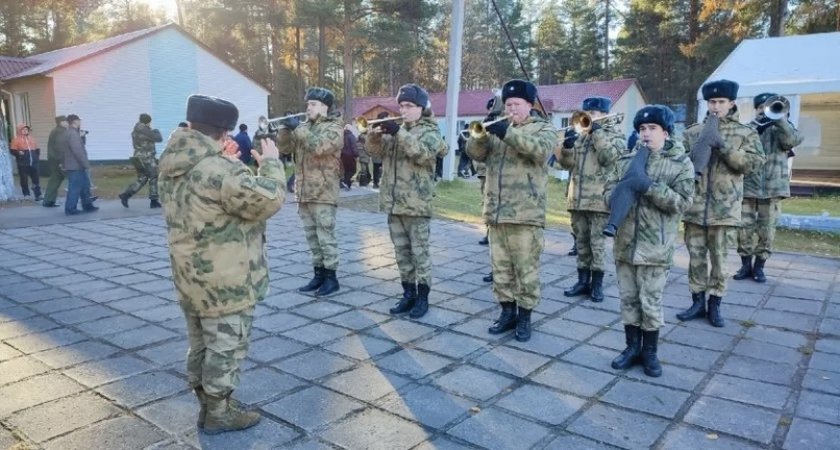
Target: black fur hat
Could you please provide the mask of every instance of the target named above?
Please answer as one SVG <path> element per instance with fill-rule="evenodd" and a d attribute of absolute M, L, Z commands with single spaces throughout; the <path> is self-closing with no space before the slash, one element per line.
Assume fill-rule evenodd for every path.
<path fill-rule="evenodd" d="M 754 97 L 753 101 L 754 107 L 754 108 L 758 108 L 761 105 L 768 99 L 771 97 L 778 95 L 774 93 L 763 93 Z"/>
<path fill-rule="evenodd" d="M 640 124 L 651 123 L 657 124 L 670 134 L 673 134 L 673 130 L 675 118 L 675 114 L 668 106 L 655 104 L 642 107 L 636 114 L 633 122 L 634 130 L 639 131 Z"/>
<path fill-rule="evenodd" d="M 399 103 L 407 101 L 423 108 L 430 108 L 431 106 L 428 93 L 421 87 L 415 84 L 407 84 L 400 87 L 396 100 Z"/>
<path fill-rule="evenodd" d="M 142 124 L 147 124 L 151 123 L 152 119 L 150 115 L 145 113 L 143 113 L 139 115 L 139 122 L 144 123 Z"/>
<path fill-rule="evenodd" d="M 709 100 L 713 98 L 726 98 L 734 101 L 737 97 L 739 87 L 738 82 L 722 79 L 707 83 L 702 86 L 702 92 L 704 100 Z"/>
<path fill-rule="evenodd" d="M 312 87 L 307 90 L 303 101 L 307 101 L 314 100 L 319 101 L 325 105 L 329 108 L 332 108 L 335 98 L 334 93 L 330 90 L 325 88 L 317 87 Z"/>
<path fill-rule="evenodd" d="M 203 95 L 193 95 L 188 98 L 186 118 L 188 122 L 201 123 L 232 131 L 236 126 L 239 116 L 238 108 L 227 100 Z"/>
<path fill-rule="evenodd" d="M 599 111 L 605 113 L 609 113 L 612 105 L 612 100 L 606 97 L 594 96 L 596 97 L 589 97 L 583 100 L 581 108 L 584 111 Z"/>
<path fill-rule="evenodd" d="M 505 83 L 502 89 L 502 94 L 501 96 L 502 102 L 506 102 L 507 99 L 513 97 L 520 98 L 533 105 L 535 103 L 537 95 L 537 91 L 536 87 L 533 83 L 519 79 L 514 79 Z"/>

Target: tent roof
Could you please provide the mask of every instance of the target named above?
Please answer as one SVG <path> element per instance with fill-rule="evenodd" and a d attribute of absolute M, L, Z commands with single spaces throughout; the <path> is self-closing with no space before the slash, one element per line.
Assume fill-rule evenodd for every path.
<path fill-rule="evenodd" d="M 783 95 L 790 95 L 827 92 L 840 92 L 840 32 L 827 33 L 744 40 L 732 52 L 704 82 L 722 79 L 729 79 L 739 83 L 739 97 L 752 97 L 764 92 L 773 92 Z M 697 90 L 697 98 L 702 100 L 701 88 Z"/>

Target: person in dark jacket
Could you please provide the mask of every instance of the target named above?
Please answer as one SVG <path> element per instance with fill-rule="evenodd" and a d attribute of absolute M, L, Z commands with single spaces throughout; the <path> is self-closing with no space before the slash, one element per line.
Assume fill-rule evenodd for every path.
<path fill-rule="evenodd" d="M 240 153 L 238 158 L 246 165 L 250 164 L 252 160 L 251 151 L 253 147 L 251 139 L 248 134 L 248 127 L 245 123 L 239 125 L 239 133 L 233 138 L 238 145 Z"/>
<path fill-rule="evenodd" d="M 352 132 L 349 124 L 346 124 L 344 128 L 344 144 L 341 153 L 342 177 L 341 188 L 347 190 L 351 190 L 352 178 L 356 172 L 356 159 L 358 156 L 357 139 Z"/>
<path fill-rule="evenodd" d="M 61 204 L 56 203 L 57 193 L 65 178 L 62 168 L 64 156 L 60 151 L 60 142 L 64 139 L 68 126 L 67 120 L 65 116 L 61 115 L 55 118 L 56 126 L 50 133 L 48 140 L 47 151 L 47 163 L 50 175 L 50 179 L 48 183 L 44 194 L 43 207 L 57 207 Z"/>
<path fill-rule="evenodd" d="M 64 156 L 63 166 L 68 180 L 68 186 L 65 204 L 65 215 L 75 215 L 84 212 L 94 212 L 100 208 L 94 206 L 90 191 L 90 178 L 87 172 L 90 167 L 87 152 L 80 133 L 80 119 L 78 115 L 72 114 L 67 117 L 69 126 L 59 147 Z M 82 212 L 76 208 L 80 199 L 82 204 Z"/>

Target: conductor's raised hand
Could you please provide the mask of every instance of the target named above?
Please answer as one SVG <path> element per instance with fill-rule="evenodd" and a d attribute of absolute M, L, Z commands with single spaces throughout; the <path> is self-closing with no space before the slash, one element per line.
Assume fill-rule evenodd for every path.
<path fill-rule="evenodd" d="M 262 154 L 261 154 L 255 150 L 251 150 L 251 154 L 254 160 L 256 160 L 259 166 L 263 166 L 262 165 L 264 161 L 273 160 L 279 160 L 279 151 L 276 146 L 273 140 L 269 139 L 262 139 L 261 144 Z"/>

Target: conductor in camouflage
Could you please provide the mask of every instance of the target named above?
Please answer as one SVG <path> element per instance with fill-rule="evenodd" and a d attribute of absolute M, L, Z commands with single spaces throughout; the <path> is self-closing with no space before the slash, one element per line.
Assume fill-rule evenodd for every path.
<path fill-rule="evenodd" d="M 692 297 L 692 306 L 684 312 L 677 314 L 677 318 L 684 321 L 706 316 L 711 325 L 717 327 L 725 326 L 720 311 L 720 304 L 726 290 L 725 262 L 727 251 L 727 234 L 732 232 L 741 223 L 741 206 L 743 198 L 743 176 L 763 165 L 764 157 L 758 135 L 753 129 L 740 123 L 738 111 L 734 101 L 737 97 L 738 84 L 729 80 L 720 80 L 707 83 L 702 88 L 702 93 L 707 103 L 709 112 L 704 122 L 711 121 L 710 116 L 715 115 L 719 123 L 710 127 L 706 123 L 693 125 L 684 132 L 684 146 L 695 164 L 700 159 L 707 159 L 693 151 L 698 140 L 713 142 L 706 167 L 699 166 L 694 169 L 702 173 L 696 178 L 693 206 L 684 214 L 685 241 L 689 256 L 689 287 Z M 708 293 L 708 307 L 705 301 Z"/>
<path fill-rule="evenodd" d="M 619 179 L 630 189 L 639 194 L 627 217 L 619 227 L 615 236 L 614 255 L 621 306 L 621 314 L 625 332 L 626 348 L 612 363 L 613 369 L 622 370 L 642 362 L 646 375 L 654 377 L 661 376 L 662 370 L 657 355 L 658 331 L 664 324 L 662 296 L 672 261 L 682 213 L 692 204 L 694 183 L 693 166 L 680 142 L 672 139 L 674 114 L 666 105 L 648 105 L 639 110 L 635 116 L 633 124 L 640 137 L 633 152 L 618 161 L 616 172 L 607 184 L 604 195 L 611 210 L 618 198 L 615 189 Z M 645 145 L 650 151 L 646 166 L 630 165 L 636 154 Z"/>
<path fill-rule="evenodd" d="M 217 98 L 196 95 L 189 97 L 186 116 L 191 128 L 180 128 L 172 133 L 160 161 L 160 192 L 164 207 L 173 277 L 178 300 L 185 316 L 190 347 L 187 357 L 187 377 L 201 404 L 198 426 L 211 433 L 248 428 L 260 420 L 259 414 L 237 410 L 229 400 L 239 381 L 239 365 L 247 354 L 255 304 L 264 298 L 268 290 L 269 274 L 265 249 L 266 220 L 279 210 L 284 200 L 284 172 L 274 143 L 263 142 L 263 155 L 252 152 L 260 167 L 256 176 L 235 156 L 222 154 L 223 137 L 237 124 L 238 111 L 233 104 Z"/>
<path fill-rule="evenodd" d="M 306 120 L 303 124 L 296 116 L 282 121 L 278 136 L 280 151 L 285 154 L 293 154 L 295 163 L 295 192 L 299 207 L 299 215 L 303 223 L 304 231 L 312 256 L 314 275 L 308 284 L 298 289 L 302 292 L 315 291 L 315 295 L 322 296 L 338 291 L 339 286 L 336 275 L 339 260 L 336 234 L 336 212 L 339 193 L 339 181 L 341 177 L 340 155 L 344 142 L 344 129 L 340 119 L 328 113 L 334 104 L 334 94 L 330 90 L 314 86 L 307 90 L 304 99 L 306 103 Z"/>
<path fill-rule="evenodd" d="M 429 252 L 430 222 L 435 185 L 434 174 L 436 158 L 445 156 L 448 151 L 432 113 L 428 93 L 417 84 L 408 84 L 401 87 L 397 99 L 401 114 L 404 118 L 402 127 L 393 121 L 386 121 L 370 131 L 366 144 L 370 155 L 381 158 L 383 166 L 380 194 L 380 210 L 388 213 L 388 224 L 403 288 L 403 295 L 398 304 L 389 310 L 393 314 L 409 313 L 412 318 L 422 317 L 428 311 L 428 298 L 431 282 L 431 258 Z"/>
<path fill-rule="evenodd" d="M 567 208 L 570 212 L 573 234 L 577 250 L 577 264 L 578 282 L 563 293 L 567 296 L 589 294 L 592 300 L 596 302 L 603 301 L 603 282 L 606 254 L 605 237 L 602 232 L 607 223 L 608 211 L 603 200 L 604 185 L 615 169 L 616 162 L 625 149 L 625 138 L 613 123 L 600 124 L 596 120 L 608 114 L 613 102 L 607 97 L 589 97 L 582 102 L 582 110 L 590 114 L 593 120 L 591 130 L 578 136 L 572 128 L 567 131 L 562 145 L 555 149 L 555 154 L 561 166 L 571 172 L 567 196 Z"/>
<path fill-rule="evenodd" d="M 773 121 L 764 115 L 763 105 L 767 100 L 777 96 L 772 93 L 764 93 L 755 97 L 753 103 L 756 110 L 756 119 L 751 123 L 759 134 L 766 161 L 759 169 L 744 176 L 744 198 L 742 203 L 741 226 L 738 232 L 738 252 L 741 258 L 741 267 L 733 278 L 737 280 L 751 278 L 757 282 L 765 282 L 764 264 L 771 255 L 777 221 L 780 214 L 781 200 L 790 196 L 790 183 L 788 161 L 788 153 L 803 142 L 803 135 L 784 117 Z"/>
<path fill-rule="evenodd" d="M 150 208 L 160 208 L 158 189 L 158 162 L 156 155 L 155 144 L 163 141 L 163 139 L 159 130 L 151 128 L 151 116 L 142 112 L 132 131 L 131 135 L 134 153 L 131 159 L 137 174 L 137 180 L 126 188 L 124 192 L 119 195 L 122 205 L 128 208 L 128 200 L 148 183 L 149 189 Z"/>
<path fill-rule="evenodd" d="M 483 217 L 488 226 L 493 280 L 493 291 L 502 308 L 500 316 L 488 330 L 491 334 L 499 334 L 515 328 L 515 339 L 526 342 L 531 336 L 531 311 L 538 305 L 540 297 L 539 261 L 544 247 L 543 229 L 545 224 L 547 169 L 545 161 L 557 142 L 557 132 L 551 124 L 540 116 L 531 114 L 537 95 L 537 89 L 532 83 L 522 80 L 510 80 L 503 86 L 501 98 L 505 106 L 506 119 L 487 125 L 485 135 L 468 139 L 466 150 L 472 159 L 486 164 L 486 181 L 484 195 Z M 491 114 L 487 121 L 498 119 Z"/>

